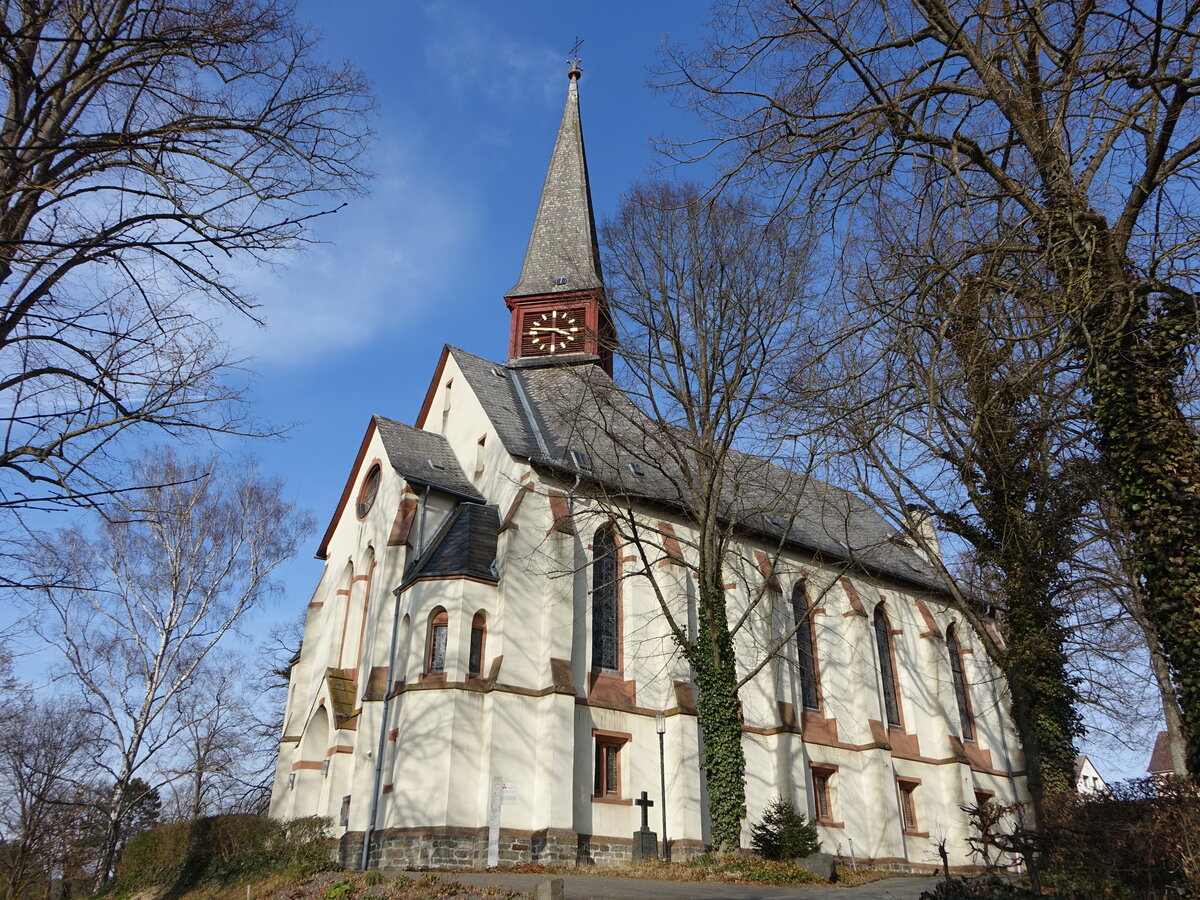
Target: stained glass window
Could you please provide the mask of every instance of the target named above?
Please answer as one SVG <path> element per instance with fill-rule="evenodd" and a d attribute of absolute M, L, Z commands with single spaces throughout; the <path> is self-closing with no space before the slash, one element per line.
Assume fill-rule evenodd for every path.
<path fill-rule="evenodd" d="M 960 719 L 961 735 L 964 740 L 974 740 L 973 719 L 970 706 L 968 690 L 963 668 L 962 652 L 953 625 L 947 631 L 947 650 L 949 654 L 953 686 Z"/>
<path fill-rule="evenodd" d="M 812 778 L 816 819 L 823 822 L 832 821 L 832 806 L 830 794 L 830 780 L 834 770 L 813 767 L 812 772 Z"/>
<path fill-rule="evenodd" d="M 445 672 L 448 629 L 448 618 L 447 613 L 443 610 L 434 615 L 431 621 L 428 673 L 434 674 Z"/>
<path fill-rule="evenodd" d="M 807 599 L 805 586 L 803 582 L 795 585 L 792 594 L 792 605 L 794 622 L 796 626 L 795 637 L 797 648 L 803 706 L 807 709 L 818 710 L 820 706 L 816 664 L 816 654 L 810 607 Z"/>
<path fill-rule="evenodd" d="M 885 712 L 889 726 L 901 727 L 899 702 L 893 660 L 891 635 L 886 615 L 881 606 L 876 606 L 873 620 L 883 689 Z"/>
<path fill-rule="evenodd" d="M 620 638 L 617 581 L 617 562 L 615 542 L 610 532 L 603 530 L 597 532 L 593 541 L 592 586 L 592 668 L 611 671 L 619 671 L 619 642 Z"/>

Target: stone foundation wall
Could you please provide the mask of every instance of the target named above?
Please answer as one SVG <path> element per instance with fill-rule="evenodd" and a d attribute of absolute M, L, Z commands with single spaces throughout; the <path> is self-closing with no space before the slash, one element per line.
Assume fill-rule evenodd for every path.
<path fill-rule="evenodd" d="M 367 867 L 374 869 L 481 869 L 487 866 L 488 829 L 442 827 L 438 828 L 393 828 L 374 832 Z M 559 867 L 630 861 L 632 856 L 632 839 L 578 834 L 569 829 L 544 829 L 532 832 L 501 828 L 499 839 L 499 866 L 503 868 L 529 862 Z M 336 857 L 340 866 L 352 870 L 358 869 L 361 857 L 363 832 L 348 832 L 337 842 Z M 675 860 L 693 859 L 707 851 L 701 842 L 690 840 L 670 841 L 671 858 Z"/>
<path fill-rule="evenodd" d="M 372 869 L 485 869 L 487 864 L 488 829 L 443 827 L 439 828 L 386 829 L 373 834 L 368 866 Z M 530 862 L 562 867 L 628 862 L 632 859 L 632 839 L 578 834 L 569 829 L 543 829 L 535 832 L 501 829 L 499 837 L 499 868 Z M 363 832 L 347 832 L 337 843 L 334 853 L 340 867 L 357 871 L 361 858 Z M 859 858 L 858 865 L 906 873 L 935 873 L 941 870 L 937 865 L 892 858 L 873 859 Z M 670 859 L 678 862 L 695 859 L 709 850 L 702 842 L 694 840 L 669 841 Z M 853 866 L 850 858 L 838 856 L 836 860 L 837 867 L 848 870 Z M 978 868 L 951 866 L 953 874 L 974 874 Z"/>

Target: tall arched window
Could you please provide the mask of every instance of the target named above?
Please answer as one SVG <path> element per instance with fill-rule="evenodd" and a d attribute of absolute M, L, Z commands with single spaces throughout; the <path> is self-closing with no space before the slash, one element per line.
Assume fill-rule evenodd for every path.
<path fill-rule="evenodd" d="M 593 541 L 592 588 L 592 669 L 618 671 L 620 667 L 619 656 L 620 636 L 617 573 L 617 550 L 612 534 L 605 528 L 596 533 Z"/>
<path fill-rule="evenodd" d="M 816 710 L 820 709 L 820 701 L 816 660 L 816 651 L 810 605 L 808 601 L 804 582 L 799 582 L 794 586 L 791 599 L 794 623 L 796 627 L 795 636 L 803 706 L 807 709 Z"/>
<path fill-rule="evenodd" d="M 486 632 L 486 622 L 484 614 L 480 612 L 473 617 L 467 675 L 476 677 L 481 676 Z"/>
<path fill-rule="evenodd" d="M 448 614 L 443 608 L 437 608 L 430 619 L 427 654 L 427 663 L 426 670 L 427 674 L 443 674 L 446 668 L 448 629 Z"/>
<path fill-rule="evenodd" d="M 901 727 L 900 705 L 893 659 L 891 632 L 882 604 L 876 606 L 873 619 L 875 636 L 878 652 L 880 671 L 883 689 L 885 712 L 889 726 Z"/>
<path fill-rule="evenodd" d="M 947 650 L 949 655 L 953 686 L 960 719 L 961 735 L 964 740 L 974 740 L 974 727 L 968 689 L 965 678 L 961 647 L 957 638 L 955 628 L 952 624 L 948 629 L 946 635 Z"/>

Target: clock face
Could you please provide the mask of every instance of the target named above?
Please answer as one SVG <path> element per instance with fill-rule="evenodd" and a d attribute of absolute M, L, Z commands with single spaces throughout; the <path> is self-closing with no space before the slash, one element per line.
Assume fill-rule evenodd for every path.
<path fill-rule="evenodd" d="M 572 311 L 549 310 L 532 316 L 527 321 L 526 336 L 534 350 L 548 354 L 574 352 L 582 349 L 585 328 Z"/>

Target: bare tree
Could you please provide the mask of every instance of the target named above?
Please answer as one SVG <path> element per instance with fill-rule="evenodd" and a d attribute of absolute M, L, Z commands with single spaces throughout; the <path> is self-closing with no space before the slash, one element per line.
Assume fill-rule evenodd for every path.
<path fill-rule="evenodd" d="M 258 688 L 254 683 L 261 675 L 247 660 L 231 654 L 210 654 L 204 665 L 197 670 L 188 689 L 176 696 L 176 709 L 172 714 L 182 724 L 168 763 L 157 766 L 170 784 L 166 804 L 166 818 L 184 821 L 241 810 L 248 793 L 252 793 L 261 780 L 262 770 L 273 765 L 278 746 L 278 729 L 272 734 L 270 742 L 264 742 L 256 723 L 254 700 Z"/>
<path fill-rule="evenodd" d="M 704 745 L 703 762 L 714 845 L 725 849 L 738 847 L 745 804 L 744 761 L 738 692 L 761 666 L 739 657 L 734 640 L 745 639 L 764 589 L 760 578 L 752 584 L 750 609 L 731 606 L 726 585 L 730 578 L 749 577 L 740 539 L 745 522 L 771 508 L 787 520 L 793 512 L 781 509 L 803 480 L 738 448 L 762 445 L 772 393 L 804 336 L 804 322 L 796 314 L 805 291 L 809 256 L 806 235 L 782 223 L 768 223 L 752 203 L 724 198 L 711 203 L 696 186 L 655 183 L 633 188 L 622 200 L 616 217 L 604 227 L 606 293 L 619 333 L 618 389 L 591 367 L 566 368 L 557 376 L 565 383 L 544 400 L 557 411 L 560 433 L 577 435 L 570 445 L 591 448 L 586 494 L 597 522 L 609 522 L 636 561 L 624 574 L 651 590 L 671 636 L 691 669 Z M 694 624 L 675 578 L 659 566 L 665 559 L 676 562 L 695 579 Z M 593 567 L 598 588 L 618 573 L 614 555 L 598 551 Z M 668 503 L 680 528 L 657 523 L 646 497 Z M 613 651 L 612 636 L 596 629 L 594 655 Z"/>
<path fill-rule="evenodd" d="M 1081 734 L 1077 691 L 1067 671 L 1067 592 L 1093 480 L 1090 456 L 1078 451 L 1077 382 L 1047 327 L 1047 314 L 1000 287 L 1013 276 L 999 255 L 959 282 L 945 271 L 936 278 L 910 265 L 921 253 L 897 235 L 858 281 L 847 314 L 831 319 L 846 324 L 830 330 L 839 361 L 831 367 L 831 388 L 817 397 L 816 428 L 835 430 L 846 439 L 838 458 L 841 470 L 886 510 L 942 571 L 947 588 L 993 662 L 1004 672 L 1013 701 L 1013 718 L 1025 751 L 1027 783 L 1038 812 L 1045 792 L 1074 787 L 1075 739 Z M 953 547 L 933 547 L 921 520 L 931 512 L 940 527 L 981 571 L 976 597 L 963 594 L 945 561 Z M 1002 643 L 982 627 L 979 598 L 1005 609 Z M 905 508 L 913 500 L 921 507 L 917 515 Z"/>
<path fill-rule="evenodd" d="M 0 508 L 44 508 L 89 502 L 127 484 L 125 468 L 111 464 L 126 430 L 156 428 L 171 436 L 191 428 L 247 430 L 234 366 L 204 309 L 253 314 L 254 300 L 240 292 L 230 270 L 297 245 L 325 196 L 361 186 L 359 163 L 370 102 L 362 77 L 348 65 L 330 69 L 315 60 L 315 38 L 296 23 L 292 4 L 284 0 L 5 0 L 0 6 L 0 67 L 6 110 L 0 133 L 0 413 Z"/>
<path fill-rule="evenodd" d="M 45 576 L 35 615 L 35 630 L 64 657 L 63 676 L 87 706 L 89 720 L 104 748 L 96 763 L 112 779 L 97 877 L 101 883 L 110 876 L 121 828 L 130 803 L 130 784 L 164 753 L 169 753 L 205 706 L 196 677 L 213 651 L 247 611 L 270 598 L 279 587 L 271 578 L 276 567 L 293 553 L 312 520 L 282 496 L 280 483 L 261 477 L 250 462 L 225 467 L 184 461 L 166 450 L 148 454 L 131 474 L 142 484 L 162 483 L 125 496 L 119 519 L 114 509 L 95 534 L 81 529 L 59 532 L 36 547 Z"/>
<path fill-rule="evenodd" d="M 78 802 L 81 775 L 85 772 L 92 741 L 78 706 L 58 699 L 35 700 L 30 689 L 7 675 L 4 679 L 0 726 L 0 832 L 4 839 L 0 854 L 0 890 L 6 900 L 49 891 L 52 879 L 61 875 L 61 862 L 85 808 Z"/>
<path fill-rule="evenodd" d="M 942 270 L 969 272 L 983 230 L 985 255 L 1000 247 L 1034 277 L 1018 287 L 1026 302 L 1043 304 L 1080 374 L 1108 483 L 1130 534 L 1147 617 L 1159 636 L 1179 697 L 1192 774 L 1200 772 L 1200 486 L 1200 442 L 1181 405 L 1181 377 L 1200 340 L 1193 248 L 1196 230 L 1193 173 L 1200 151 L 1195 135 L 1200 43 L 1196 7 L 1187 3 L 1075 5 L 1057 0 L 1027 0 L 1002 7 L 938 0 L 883 6 L 862 0 L 754 0 L 724 5 L 715 20 L 715 37 L 701 52 L 674 54 L 670 80 L 713 122 L 732 159 L 729 178 L 754 178 L 809 214 L 825 216 L 855 235 L 862 206 L 917 209 L 912 226 L 940 239 L 938 262 Z M 942 230 L 941 198 L 951 197 L 974 231 Z"/>

